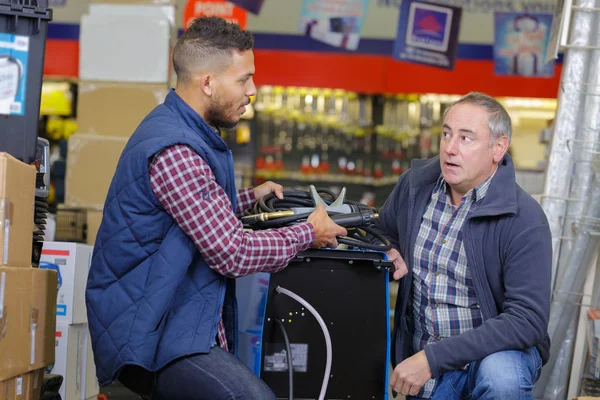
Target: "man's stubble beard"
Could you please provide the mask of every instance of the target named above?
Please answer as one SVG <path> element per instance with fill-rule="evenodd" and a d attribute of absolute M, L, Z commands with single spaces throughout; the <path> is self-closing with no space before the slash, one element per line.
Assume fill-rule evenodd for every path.
<path fill-rule="evenodd" d="M 218 129 L 222 128 L 227 129 L 234 128 L 238 123 L 238 121 L 233 121 L 227 116 L 227 111 L 233 109 L 233 102 L 223 102 L 219 96 L 215 96 L 211 103 L 209 108 L 207 111 L 207 122 L 212 126 Z"/>

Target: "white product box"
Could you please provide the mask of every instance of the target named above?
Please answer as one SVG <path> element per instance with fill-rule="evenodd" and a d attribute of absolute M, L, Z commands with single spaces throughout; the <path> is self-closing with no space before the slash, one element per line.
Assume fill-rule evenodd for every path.
<path fill-rule="evenodd" d="M 57 300 L 57 323 L 76 324 L 87 323 L 87 314 L 85 298 L 85 293 L 87 281 L 93 250 L 93 246 L 75 243 L 63 242 L 44 242 L 40 263 L 40 268 L 51 269 L 58 271 L 58 278 L 59 286 Z"/>
<path fill-rule="evenodd" d="M 85 400 L 99 395 L 99 388 L 96 377 L 96 373 L 91 346 L 91 341 L 87 324 L 70 325 L 66 324 L 57 324 L 56 336 L 55 363 L 47 372 L 62 375 L 64 380 L 59 392 L 62 399 L 73 400 Z"/>
<path fill-rule="evenodd" d="M 126 15 L 136 17 L 166 17 L 169 21 L 173 28 L 176 22 L 175 11 L 176 7 L 172 5 L 133 4 L 89 4 L 89 15 L 97 17 L 104 16 L 109 17 Z"/>
<path fill-rule="evenodd" d="M 123 82 L 152 83 L 165 83 L 169 81 L 171 44 L 172 36 L 172 25 L 166 16 L 99 15 L 90 15 L 82 15 L 80 30 L 80 71 L 79 76 L 80 80 Z"/>

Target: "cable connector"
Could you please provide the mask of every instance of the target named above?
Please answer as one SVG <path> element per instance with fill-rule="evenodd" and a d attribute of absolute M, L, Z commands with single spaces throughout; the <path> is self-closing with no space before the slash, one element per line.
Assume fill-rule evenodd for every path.
<path fill-rule="evenodd" d="M 362 209 L 357 212 L 350 213 L 344 214 L 340 214 L 332 215 L 331 218 L 335 223 L 343 227 L 348 228 L 359 228 L 369 226 L 373 224 L 379 215 L 371 209 Z"/>
<path fill-rule="evenodd" d="M 242 218 L 242 222 L 246 224 L 250 224 L 272 220 L 284 217 L 294 216 L 295 215 L 294 211 L 289 210 L 283 210 L 285 211 L 266 212 L 244 216 Z"/>

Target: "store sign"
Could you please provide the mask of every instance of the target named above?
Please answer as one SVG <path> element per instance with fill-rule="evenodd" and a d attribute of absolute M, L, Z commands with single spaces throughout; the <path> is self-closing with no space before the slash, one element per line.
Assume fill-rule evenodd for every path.
<path fill-rule="evenodd" d="M 453 69 L 458 45 L 458 36 L 462 11 L 459 7 L 445 6 L 433 3 L 410 0 L 402 2 L 396 40 L 394 45 L 393 58 L 399 61 L 405 61 L 434 66 L 447 69 Z"/>
<path fill-rule="evenodd" d="M 264 0 L 230 0 L 230 2 L 235 4 L 244 9 L 256 15 L 259 15 L 264 2 Z"/>
<path fill-rule="evenodd" d="M 235 5 L 229 1 L 221 0 L 188 0 L 185 7 L 183 19 L 184 29 L 188 28 L 195 18 L 203 16 L 216 16 L 237 24 L 243 29 L 245 29 L 247 21 L 247 11 Z"/>
<path fill-rule="evenodd" d="M 451 5 L 461 7 L 465 13 L 483 13 L 506 12 L 522 11 L 527 12 L 536 12 L 553 13 L 555 6 L 554 0 L 437 0 L 433 2 L 443 5 Z M 404 0 L 377 0 L 378 7 L 396 7 L 400 8 Z"/>
<path fill-rule="evenodd" d="M 496 13 L 494 29 L 494 71 L 496 75 L 526 76 L 537 77 L 554 77 L 554 60 L 546 63 L 552 18 L 552 14 Z"/>
<path fill-rule="evenodd" d="M 357 50 L 360 39 L 360 34 L 365 16 L 369 5 L 369 0 L 304 0 L 302 5 L 301 14 L 298 25 L 299 31 L 314 39 L 328 44 L 332 46 L 343 48 L 349 50 Z"/>

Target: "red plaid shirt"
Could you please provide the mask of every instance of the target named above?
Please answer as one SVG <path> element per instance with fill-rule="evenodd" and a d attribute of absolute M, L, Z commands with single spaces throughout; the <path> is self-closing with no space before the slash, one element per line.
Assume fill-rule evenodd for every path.
<path fill-rule="evenodd" d="M 196 152 L 186 145 L 175 145 L 166 148 L 156 155 L 150 166 L 150 180 L 153 191 L 165 209 L 189 237 L 193 239 L 197 248 L 210 267 L 224 276 L 235 278 L 258 272 L 274 273 L 282 270 L 296 254 L 308 248 L 315 238 L 314 228 L 307 221 L 290 227 L 261 231 L 244 231 L 242 222 L 237 218 L 243 216 L 243 211 L 256 201 L 252 187 L 238 190 L 236 212 L 233 214 L 231 201 L 221 186 L 215 181 L 215 177 L 209 166 Z M 222 318 L 218 325 L 219 346 L 228 349 Z"/>

